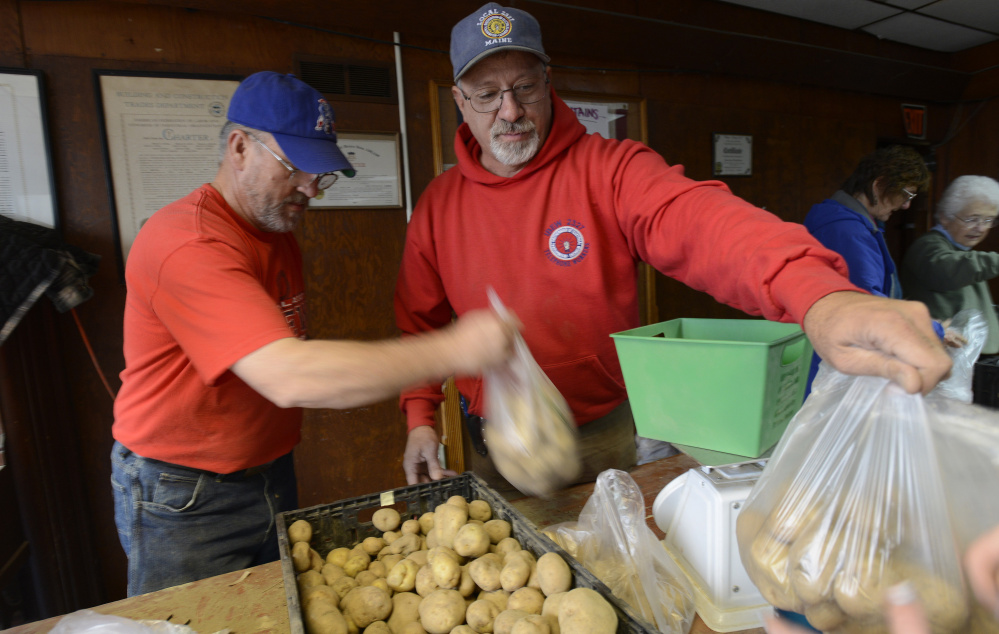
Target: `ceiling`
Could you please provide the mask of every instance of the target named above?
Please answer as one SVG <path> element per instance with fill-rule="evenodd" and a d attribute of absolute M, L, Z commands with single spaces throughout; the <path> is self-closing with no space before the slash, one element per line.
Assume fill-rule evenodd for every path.
<path fill-rule="evenodd" d="M 951 53 L 999 40 L 999 1 L 995 0 L 721 0 L 726 2 L 874 35 L 879 38 L 935 51 Z"/>

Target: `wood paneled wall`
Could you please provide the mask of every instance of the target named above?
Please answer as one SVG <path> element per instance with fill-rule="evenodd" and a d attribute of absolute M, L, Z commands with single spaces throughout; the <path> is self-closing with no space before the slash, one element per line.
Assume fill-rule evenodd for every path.
<path fill-rule="evenodd" d="M 104 258 L 92 283 L 96 296 L 77 309 L 100 365 L 115 388 L 122 368 L 121 333 L 124 290 L 119 281 L 92 70 L 109 69 L 245 75 L 259 70 L 294 71 L 296 55 L 393 61 L 392 30 L 401 31 L 407 140 L 414 197 L 434 177 L 429 81 L 450 78 L 447 36 L 453 21 L 480 6 L 480 0 L 441 0 L 436 15 L 406 20 L 410 6 L 399 2 L 249 3 L 189 2 L 190 10 L 165 2 L 0 0 L 0 64 L 44 71 L 60 218 L 65 240 Z M 550 38 L 556 90 L 641 96 L 647 100 L 649 144 L 696 179 L 710 178 L 712 133 L 751 134 L 754 139 L 753 176 L 725 179 L 734 192 L 790 221 L 801 221 L 811 204 L 828 196 L 877 142 L 904 137 L 900 109 L 907 83 L 892 81 L 891 92 L 873 90 L 862 65 L 831 74 L 825 87 L 788 55 L 784 74 L 776 62 L 752 67 L 753 52 L 731 38 L 717 47 L 695 36 L 655 37 L 674 33 L 665 21 L 687 17 L 707 25 L 716 19 L 745 25 L 750 14 L 738 8 L 734 18 L 709 0 L 685 0 L 648 7 L 644 3 L 589 0 L 589 8 L 650 13 L 658 22 L 639 23 L 594 12 L 558 11 L 553 3 L 517 3 L 538 15 Z M 311 330 L 316 337 L 371 339 L 393 336 L 392 294 L 405 234 L 406 210 L 312 211 L 298 233 L 305 254 Z M 53 345 L 46 363 L 66 375 L 66 415 L 58 422 L 72 432 L 81 465 L 70 475 L 85 491 L 84 517 L 65 517 L 84 526 L 99 586 L 86 598 L 70 593 L 53 609 L 64 612 L 124 597 L 125 561 L 115 533 L 109 484 L 112 406 L 69 315 L 48 315 Z M 296 461 L 300 476 L 300 505 L 307 506 L 404 484 L 401 462 L 406 432 L 394 399 L 360 409 L 308 412 Z M 997 175 L 996 105 L 988 103 L 937 152 L 940 178 L 970 172 Z M 954 118 L 974 111 L 974 105 L 953 106 L 954 76 L 937 71 L 912 84 L 911 97 L 929 105 L 930 144 L 946 139 Z M 657 281 L 659 318 L 740 316 L 706 296 L 661 277 Z M 394 106 L 334 101 L 340 130 L 399 131 L 399 113 Z M 831 32 L 781 19 L 774 23 L 751 25 L 758 36 L 836 44 Z M 891 47 L 851 37 L 842 44 L 871 57 Z M 905 49 L 898 56 L 936 68 L 946 66 L 945 58 Z M 607 33 L 612 25 L 635 33 L 606 36 L 607 48 L 571 33 Z M 991 77 L 975 83 L 979 98 L 996 94 Z M 316 29 L 273 20 L 283 9 L 289 22 L 306 22 L 312 8 Z M 938 86 L 941 102 L 925 101 Z M 972 57 L 961 62 L 971 69 L 980 66 Z M 5 346 L 0 355 L 18 355 L 18 351 Z M 843 89 L 856 76 L 856 90 Z M 917 222 L 925 227 L 927 206 Z M 66 559 L 69 568 L 84 564 Z"/>

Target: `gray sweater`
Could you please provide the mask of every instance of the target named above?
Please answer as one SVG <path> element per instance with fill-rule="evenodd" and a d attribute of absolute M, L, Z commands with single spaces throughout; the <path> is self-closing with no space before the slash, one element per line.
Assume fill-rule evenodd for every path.
<path fill-rule="evenodd" d="M 939 320 L 947 320 L 963 309 L 976 309 L 981 310 L 988 325 L 988 335 L 982 354 L 999 354 L 999 322 L 997 318 L 987 280 L 999 276 L 999 253 L 982 251 L 967 250 L 955 244 L 943 233 L 932 230 L 916 240 L 905 254 L 900 271 L 900 280 L 904 298 L 920 301 L 927 305 L 933 318 Z"/>

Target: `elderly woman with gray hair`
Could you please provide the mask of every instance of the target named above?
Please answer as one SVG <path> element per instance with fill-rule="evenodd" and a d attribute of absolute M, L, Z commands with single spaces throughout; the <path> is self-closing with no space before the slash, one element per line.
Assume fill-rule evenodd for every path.
<path fill-rule="evenodd" d="M 905 298 L 920 301 L 927 305 L 933 318 L 941 321 L 949 319 L 963 309 L 979 309 L 983 314 L 988 326 L 988 336 L 981 353 L 991 355 L 999 353 L 999 323 L 987 281 L 999 275 L 999 253 L 973 250 L 996 224 L 999 213 L 999 182 L 986 176 L 965 175 L 957 178 L 945 190 L 937 206 L 935 217 L 938 223 L 927 233 L 915 241 L 905 254 L 899 275 Z"/>

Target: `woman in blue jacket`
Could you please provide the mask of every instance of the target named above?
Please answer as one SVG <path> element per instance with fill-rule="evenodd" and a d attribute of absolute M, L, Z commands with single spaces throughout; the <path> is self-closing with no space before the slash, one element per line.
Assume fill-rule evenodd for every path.
<path fill-rule="evenodd" d="M 884 238 L 884 224 L 896 210 L 908 208 L 913 198 L 920 192 L 924 192 L 929 182 L 929 172 L 924 161 L 914 148 L 894 145 L 879 149 L 862 159 L 852 174 L 831 197 L 813 206 L 805 218 L 804 225 L 823 245 L 841 254 L 847 262 L 851 283 L 876 295 L 893 298 L 902 298 L 895 267 Z M 816 354 L 813 358 L 806 391 L 807 396 L 821 360 Z"/>

